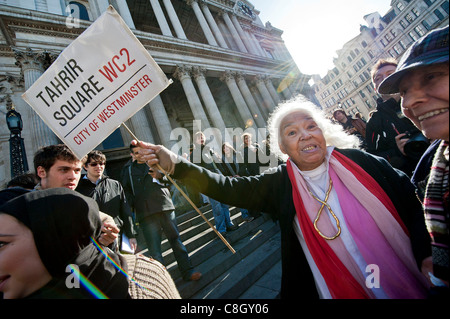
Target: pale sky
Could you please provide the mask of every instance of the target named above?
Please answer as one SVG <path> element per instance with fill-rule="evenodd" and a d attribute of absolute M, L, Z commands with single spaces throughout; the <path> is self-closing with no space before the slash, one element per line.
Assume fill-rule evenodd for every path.
<path fill-rule="evenodd" d="M 391 0 L 249 0 L 260 12 L 260 19 L 264 25 L 268 20 L 275 27 L 284 31 L 282 37 L 288 49 L 300 70 L 303 74 L 317 74 L 324 76 L 333 66 L 333 58 L 337 56 L 336 51 L 342 48 L 344 44 L 359 34 L 360 24 L 367 25 L 363 17 L 368 14 L 377 11 L 383 16 L 390 8 Z"/>

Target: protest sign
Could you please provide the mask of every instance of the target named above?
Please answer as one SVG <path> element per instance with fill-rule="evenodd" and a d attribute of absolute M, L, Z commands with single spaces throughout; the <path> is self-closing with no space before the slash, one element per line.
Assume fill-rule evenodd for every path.
<path fill-rule="evenodd" d="M 87 154 L 98 145 L 125 121 L 137 112 L 172 83 L 163 72 L 111 5 L 98 19 L 64 50 L 56 60 L 34 84 L 21 96 L 63 142 L 80 158 Z"/>

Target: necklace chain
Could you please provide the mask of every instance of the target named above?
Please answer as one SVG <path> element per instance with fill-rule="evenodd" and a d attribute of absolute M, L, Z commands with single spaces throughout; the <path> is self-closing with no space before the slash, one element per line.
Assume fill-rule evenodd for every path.
<path fill-rule="evenodd" d="M 317 201 L 322 204 L 318 212 L 314 222 L 314 227 L 321 237 L 322 237 L 327 240 L 333 240 L 335 239 L 340 235 L 341 231 L 340 222 L 330 206 L 327 202 L 333 185 L 332 181 L 330 176 L 328 191 L 326 193 L 325 198 L 323 201 L 315 196 L 311 191 L 307 188 L 311 196 Z M 319 229 L 317 225 L 318 222 L 325 207 L 326 206 L 334 219 L 335 219 L 337 228 L 337 232 L 334 236 L 330 237 L 324 235 Z"/>

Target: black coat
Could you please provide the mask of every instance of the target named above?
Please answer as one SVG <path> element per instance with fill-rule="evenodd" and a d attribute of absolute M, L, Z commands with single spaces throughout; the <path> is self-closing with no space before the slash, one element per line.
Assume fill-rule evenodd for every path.
<path fill-rule="evenodd" d="M 134 225 L 131 209 L 128 202 L 123 188 L 120 182 L 104 175 L 96 185 L 89 180 L 83 177 L 80 180 L 76 189 L 77 191 L 86 196 L 93 198 L 97 202 L 100 211 L 111 216 L 118 227 L 128 238 L 135 238 L 137 234 Z"/>
<path fill-rule="evenodd" d="M 173 176 L 186 184 L 198 187 L 199 191 L 221 202 L 234 206 L 266 212 L 279 219 L 281 232 L 282 274 L 281 297 L 286 298 L 305 299 L 318 298 L 317 292 L 313 276 L 293 227 L 293 223 L 296 212 L 293 201 L 292 188 L 287 172 L 286 163 L 256 176 L 236 178 L 228 178 L 205 170 L 187 161 L 182 160 L 176 167 Z M 357 163 L 376 180 L 393 202 L 401 218 L 410 232 L 411 240 L 415 257 L 418 264 L 425 258 L 431 255 L 430 248 L 430 239 L 426 229 L 421 206 L 414 193 L 414 188 L 409 179 L 404 173 L 394 169 L 383 159 L 358 150 L 336 150 Z"/>
<path fill-rule="evenodd" d="M 392 99 L 384 101 L 380 98 L 377 102 L 377 108 L 367 123 L 366 128 L 366 138 L 367 152 L 385 158 L 392 166 L 401 170 L 410 176 L 415 168 L 420 156 L 416 157 L 412 157 L 403 155 L 398 148 L 395 139 L 398 134 L 407 132 L 415 134 L 420 132 L 408 118 L 404 117 L 401 113 L 400 103 Z"/>
<path fill-rule="evenodd" d="M 149 167 L 145 164 L 139 164 L 136 162 L 131 163 L 131 174 L 125 171 L 122 182 L 126 196 L 134 210 L 136 214 L 137 219 L 140 220 L 153 214 L 163 212 L 173 211 L 175 208 L 172 201 L 170 192 L 166 185 L 161 185 L 157 183 L 153 182 L 153 178 L 149 173 Z"/>

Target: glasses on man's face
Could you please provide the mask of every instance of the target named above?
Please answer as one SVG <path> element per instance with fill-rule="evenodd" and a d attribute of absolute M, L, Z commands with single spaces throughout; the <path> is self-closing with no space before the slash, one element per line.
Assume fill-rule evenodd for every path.
<path fill-rule="evenodd" d="M 100 165 L 104 166 L 105 164 L 105 162 L 95 162 L 93 163 L 89 163 L 90 166 L 95 167 L 98 165 Z"/>

